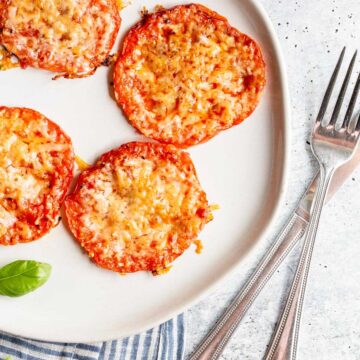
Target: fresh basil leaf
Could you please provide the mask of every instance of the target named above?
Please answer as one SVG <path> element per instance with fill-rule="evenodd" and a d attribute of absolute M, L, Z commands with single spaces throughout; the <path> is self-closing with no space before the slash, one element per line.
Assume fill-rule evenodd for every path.
<path fill-rule="evenodd" d="M 0 295 L 12 297 L 16 297 L 24 295 L 35 290 L 47 281 L 51 273 L 51 265 L 31 260 L 18 260 L 0 268 Z"/>

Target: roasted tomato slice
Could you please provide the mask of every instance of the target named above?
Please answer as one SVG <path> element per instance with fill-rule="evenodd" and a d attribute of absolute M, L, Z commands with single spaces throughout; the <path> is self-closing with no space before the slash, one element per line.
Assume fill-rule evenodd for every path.
<path fill-rule="evenodd" d="M 23 108 L 14 108 L 0 107 L 0 244 L 9 245 L 32 241 L 41 237 L 60 222 L 60 209 L 72 179 L 74 158 L 71 140 L 61 128 L 36 111 Z"/>
<path fill-rule="evenodd" d="M 168 10 L 164 9 L 144 17 L 142 21 L 133 27 L 126 36 L 115 67 L 114 82 L 116 99 L 132 124 L 137 130 L 146 136 L 164 143 L 170 143 L 180 147 L 186 147 L 207 141 L 221 131 L 240 123 L 252 113 L 259 102 L 265 83 L 265 64 L 259 47 L 254 40 L 230 26 L 225 18 L 201 5 L 192 4 L 179 6 Z"/>
<path fill-rule="evenodd" d="M 78 77 L 92 74 L 101 63 L 106 60 L 113 46 L 120 26 L 121 20 L 116 0 L 52 0 L 42 1 L 20 0 L 1 1 L 0 10 L 0 44 L 4 45 L 8 51 L 16 55 L 19 59 L 22 66 L 30 66 L 61 73 L 66 77 Z"/>
<path fill-rule="evenodd" d="M 207 221 L 209 211 L 206 196 L 199 183 L 194 166 L 188 154 L 177 149 L 173 146 L 143 142 L 134 142 L 123 145 L 101 156 L 98 162 L 80 175 L 74 192 L 67 197 L 65 203 L 65 211 L 69 227 L 77 240 L 95 263 L 104 268 L 123 273 L 142 271 L 160 271 L 184 252 L 197 237 Z"/>

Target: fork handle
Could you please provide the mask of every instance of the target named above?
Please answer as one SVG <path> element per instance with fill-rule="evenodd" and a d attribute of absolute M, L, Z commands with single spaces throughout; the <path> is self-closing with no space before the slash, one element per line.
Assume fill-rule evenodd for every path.
<path fill-rule="evenodd" d="M 300 216 L 294 213 L 277 237 L 273 245 L 268 251 L 260 263 L 255 271 L 217 323 L 197 349 L 192 355 L 189 360 L 215 360 L 219 358 L 224 348 L 249 308 L 267 282 L 283 260 L 303 235 L 308 222 Z"/>
<path fill-rule="evenodd" d="M 315 195 L 313 206 L 299 262 L 287 300 L 281 316 L 266 354 L 264 360 L 294 360 L 296 359 L 299 330 L 303 304 L 309 270 L 317 231 L 322 210 L 325 200 L 327 191 L 335 169 L 328 169 L 320 164 L 320 174 L 319 185 Z"/>

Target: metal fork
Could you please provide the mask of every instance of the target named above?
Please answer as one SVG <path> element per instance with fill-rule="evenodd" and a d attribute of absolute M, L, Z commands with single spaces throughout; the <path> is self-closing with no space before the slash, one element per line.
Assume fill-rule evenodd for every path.
<path fill-rule="evenodd" d="M 314 200 L 310 219 L 299 262 L 289 294 L 279 322 L 277 326 L 264 360 L 296 360 L 300 323 L 307 281 L 313 250 L 321 213 L 327 191 L 334 172 L 341 165 L 350 160 L 359 141 L 360 125 L 360 115 L 355 125 L 351 126 L 351 120 L 360 87 L 360 73 L 357 79 L 347 110 L 344 120 L 338 123 L 339 114 L 345 95 L 354 65 L 357 53 L 355 53 L 350 63 L 331 117 L 329 121 L 324 121 L 326 110 L 344 57 L 345 49 L 344 47 L 333 73 L 325 95 L 311 135 L 311 147 L 320 167 L 320 180 Z"/>

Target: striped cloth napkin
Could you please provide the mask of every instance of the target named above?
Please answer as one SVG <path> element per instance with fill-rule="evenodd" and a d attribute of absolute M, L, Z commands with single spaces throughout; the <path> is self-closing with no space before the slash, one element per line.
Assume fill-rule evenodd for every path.
<path fill-rule="evenodd" d="M 185 324 L 184 313 L 175 318 L 144 333 L 119 340 L 100 343 L 87 344 L 79 343 L 59 343 L 41 342 L 13 336 L 0 331 L 0 360 L 55 360 L 59 359 L 84 360 L 182 360 L 184 356 L 184 349 L 185 333 L 184 328 Z"/>

